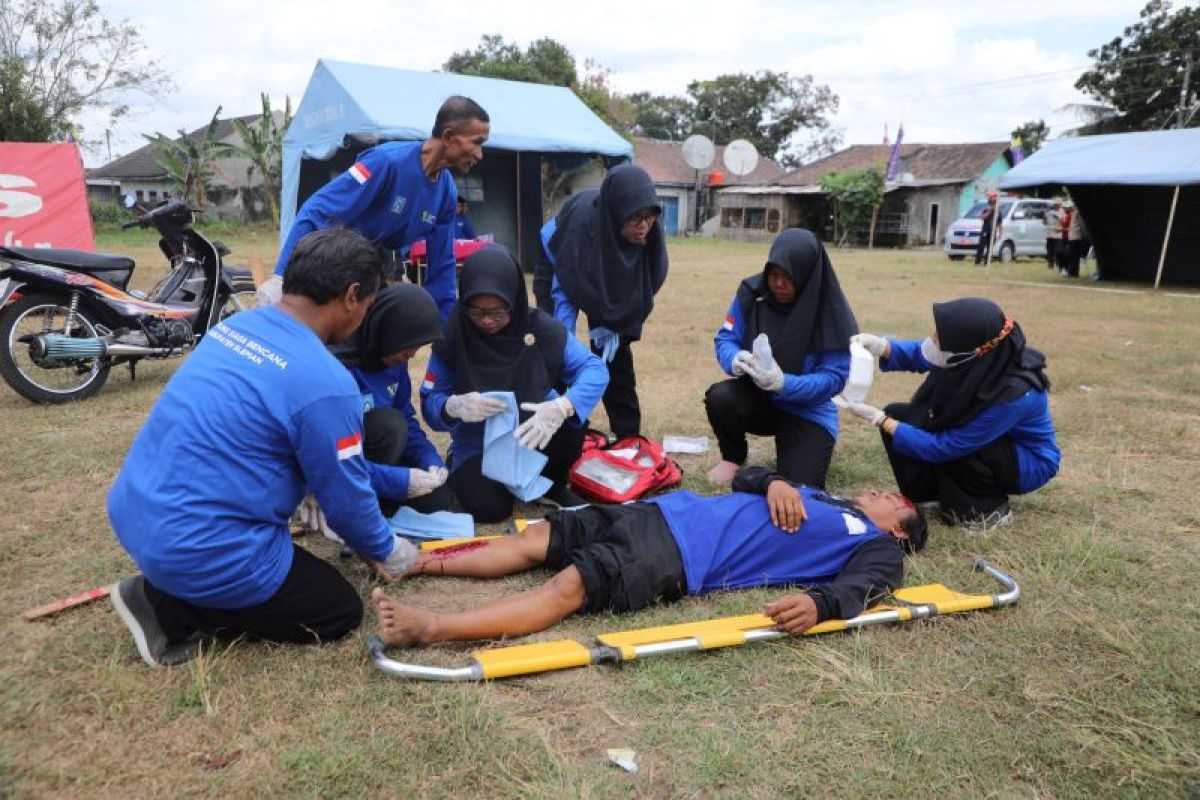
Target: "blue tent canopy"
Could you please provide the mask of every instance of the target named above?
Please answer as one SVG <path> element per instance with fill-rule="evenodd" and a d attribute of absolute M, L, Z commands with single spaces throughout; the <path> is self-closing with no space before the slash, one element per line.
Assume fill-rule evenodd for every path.
<path fill-rule="evenodd" d="M 1002 188 L 1022 188 L 1049 184 L 1066 185 L 1092 185 L 1105 184 L 1151 186 L 1172 186 L 1200 184 L 1200 128 L 1063 138 L 1051 141 L 1004 175 L 1000 182 Z"/>
<path fill-rule="evenodd" d="M 1001 188 L 1010 189 L 1049 185 L 1066 186 L 1085 225 L 1096 252 L 1099 272 L 1105 279 L 1153 280 L 1156 287 L 1164 280 L 1180 283 L 1200 284 L 1200 129 L 1173 130 L 1065 138 L 1052 141 L 1006 174 L 1000 181 Z"/>
<path fill-rule="evenodd" d="M 487 148 L 520 152 L 593 154 L 615 158 L 632 158 L 632 145 L 612 130 L 568 88 L 436 72 L 423 72 L 321 59 L 317 64 L 284 141 L 281 232 L 285 236 L 296 215 L 302 160 L 307 159 L 325 160 L 336 154 L 349 137 L 368 144 L 392 140 L 421 140 L 429 137 L 437 111 L 447 97 L 457 94 L 472 98 L 489 113 L 492 128 Z"/>

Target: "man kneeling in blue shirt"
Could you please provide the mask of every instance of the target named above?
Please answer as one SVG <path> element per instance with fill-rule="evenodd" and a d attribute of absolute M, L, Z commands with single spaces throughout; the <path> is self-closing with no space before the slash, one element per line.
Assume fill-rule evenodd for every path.
<path fill-rule="evenodd" d="M 866 490 L 847 501 L 807 487 L 798 488 L 763 467 L 746 467 L 735 476 L 732 494 L 704 497 L 681 491 L 640 503 L 555 512 L 515 536 L 421 554 L 409 573 L 484 578 L 500 577 L 544 565 L 561 571 L 540 587 L 461 613 L 435 613 L 401 604 L 377 588 L 371 596 L 378 610 L 381 635 L 388 644 L 401 646 L 440 641 L 486 639 L 539 632 L 575 612 L 634 611 L 650 605 L 717 590 L 767 586 L 800 585 L 808 588 L 770 602 L 763 611 L 785 630 L 795 635 L 826 619 L 854 617 L 871 602 L 903 583 L 903 554 L 923 548 L 927 531 L 923 515 L 902 494 Z"/>
<path fill-rule="evenodd" d="M 287 521 L 307 492 L 316 497 L 334 529 L 386 581 L 411 567 L 416 548 L 395 536 L 381 515 L 362 452 L 362 404 L 355 381 L 325 346 L 348 337 L 360 324 L 384 278 L 381 255 L 363 235 L 340 228 L 309 234 L 297 244 L 289 260 L 278 305 L 238 313 L 214 326 L 168 383 L 136 439 L 108 497 L 107 509 L 114 532 L 144 574 L 118 582 L 110 591 L 114 606 L 134 637 L 140 655 L 151 666 L 183 663 L 196 655 L 199 636 L 248 637 L 298 643 L 337 639 L 360 625 L 363 607 L 358 593 L 334 567 L 292 543 Z"/>

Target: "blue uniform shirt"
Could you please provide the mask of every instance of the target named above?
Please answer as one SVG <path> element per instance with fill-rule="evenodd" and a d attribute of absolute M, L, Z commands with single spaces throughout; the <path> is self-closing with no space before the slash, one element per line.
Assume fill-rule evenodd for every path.
<path fill-rule="evenodd" d="M 364 151 L 348 170 L 328 183 L 307 199 L 299 211 L 282 247 L 274 273 L 282 276 L 294 246 L 303 236 L 313 231 L 340 225 L 356 230 L 371 240 L 394 250 L 406 250 L 414 241 L 426 240 L 428 268 L 424 286 L 436 302 L 444 321 L 455 302 L 456 270 L 453 249 L 457 190 L 450 172 L 444 168 L 433 182 L 425 175 L 421 162 L 421 142 L 388 142 Z"/>
<path fill-rule="evenodd" d="M 787 533 L 772 523 L 765 496 L 741 492 L 701 498 L 690 492 L 679 491 L 645 501 L 658 505 L 679 547 L 690 594 L 701 594 L 717 590 L 769 585 L 825 583 L 833 580 L 862 543 L 888 535 L 862 516 L 821 500 L 826 494 L 808 487 L 799 487 L 808 516 L 795 533 Z"/>
<path fill-rule="evenodd" d="M 167 384 L 135 440 L 108 497 L 107 510 L 115 534 L 153 585 L 176 597 L 207 608 L 243 608 L 265 602 L 276 593 L 290 570 L 294 546 L 288 529 L 289 517 L 307 491 L 315 494 L 331 525 L 356 551 L 378 561 L 388 557 L 395 537 L 380 513 L 361 451 L 361 399 L 352 379 L 312 330 L 275 306 L 241 312 L 212 328 Z"/>
<path fill-rule="evenodd" d="M 1013 442 L 1018 460 L 1020 492 L 1026 493 L 1043 486 L 1058 472 L 1061 455 L 1049 409 L 1047 392 L 1032 388 L 1023 395 L 1010 401 L 994 403 L 964 424 L 940 431 L 929 431 L 901 422 L 892 437 L 898 453 L 930 463 L 943 463 L 959 459 L 976 452 L 997 439 L 1006 436 Z M 881 371 L 927 372 L 932 368 L 920 353 L 920 340 L 890 340 L 891 350 L 889 357 L 880 361 Z"/>
<path fill-rule="evenodd" d="M 554 316 L 566 329 L 572 338 L 576 335 L 578 308 L 570 299 L 562 288 L 558 280 L 557 274 L 553 275 L 551 293 L 554 305 Z M 556 267 L 556 258 L 550 247 L 550 241 L 557 228 L 557 217 L 553 217 L 541 229 L 540 236 L 543 251 L 547 260 L 552 266 Z"/>
<path fill-rule="evenodd" d="M 456 391 L 456 374 L 452 366 L 441 361 L 436 354 L 431 354 L 427 374 L 420 388 L 423 417 L 433 430 L 451 432 L 449 458 L 452 471 L 467 460 L 481 453 L 485 422 L 467 423 L 454 418 L 447 422 L 442 413 L 445 403 Z M 564 349 L 561 379 L 568 387 L 565 393 L 575 409 L 575 415 L 567 420 L 567 424 L 581 426 L 599 401 L 608 383 L 608 372 L 603 362 L 575 339 L 568 337 Z M 551 388 L 544 399 L 552 399 L 560 395 Z"/>
<path fill-rule="evenodd" d="M 356 366 L 348 367 L 360 390 L 363 414 L 376 408 L 395 408 L 406 416 L 408 436 L 401 460 L 423 469 L 444 464 L 416 417 L 412 401 L 411 383 L 406 365 L 398 365 L 375 372 L 368 372 Z M 380 497 L 395 500 L 406 499 L 410 480 L 409 467 L 388 465 L 367 461 L 371 486 Z"/>
<path fill-rule="evenodd" d="M 455 237 L 458 239 L 476 239 L 476 234 L 468 218 L 464 215 L 456 215 L 455 220 Z"/>
<path fill-rule="evenodd" d="M 830 351 L 808 354 L 805 359 L 802 374 L 785 374 L 784 388 L 770 394 L 773 404 L 784 412 L 820 425 L 836 440 L 839 431 L 837 410 L 830 399 L 841 391 L 849 375 L 850 358 L 848 349 L 843 351 Z M 736 297 L 714 339 L 716 357 L 722 370 L 732 376 L 732 361 L 737 352 L 744 349 L 745 321 Z"/>

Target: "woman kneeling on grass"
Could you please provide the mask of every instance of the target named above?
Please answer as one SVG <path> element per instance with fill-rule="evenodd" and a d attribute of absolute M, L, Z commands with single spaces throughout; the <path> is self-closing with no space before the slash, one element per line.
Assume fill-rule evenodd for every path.
<path fill-rule="evenodd" d="M 711 385 L 704 400 L 708 418 L 717 437 L 722 459 L 708 474 L 710 482 L 726 486 L 748 455 L 747 433 L 774 436 L 778 471 L 789 480 L 820 488 L 824 486 L 838 430 L 837 411 L 830 399 L 841 390 L 849 374 L 849 339 L 859 329 L 824 248 L 815 235 L 805 229 L 787 229 L 775 239 L 762 272 L 744 279 L 714 340 L 717 362 L 732 379 Z M 772 359 L 765 365 L 751 351 L 759 334 L 767 335 Z"/>
<path fill-rule="evenodd" d="M 862 491 L 849 500 L 806 487 L 797 487 L 763 467 L 748 467 L 736 474 L 732 493 L 706 497 L 679 491 L 643 502 L 554 512 L 514 536 L 483 542 L 470 542 L 460 549 L 422 554 L 409 574 L 496 578 L 544 566 L 560 571 L 540 587 L 465 612 L 436 613 L 399 603 L 377 588 L 373 593 L 384 641 L 393 645 L 520 636 L 540 631 L 577 612 L 634 611 L 654 604 L 725 589 L 794 585 L 808 588 L 770 602 L 763 611 L 785 630 L 795 635 L 826 619 L 848 619 L 903 582 L 903 554 L 923 548 L 927 532 L 923 514 L 906 498 L 894 492 Z"/>
<path fill-rule="evenodd" d="M 479 522 L 497 522 L 511 515 L 515 497 L 504 484 L 482 475 L 485 421 L 507 409 L 503 401 L 483 395 L 489 392 L 512 392 L 526 417 L 515 433 L 521 444 L 544 452 L 548 460 L 541 474 L 553 484 L 543 500 L 562 507 L 585 503 L 571 492 L 566 483 L 568 470 L 581 453 L 584 432 L 583 423 L 601 397 L 609 378 L 602 362 L 573 338 L 553 316 L 529 307 L 521 268 L 505 248 L 490 245 L 469 256 L 462 270 L 459 301 L 449 317 L 443 340 L 435 345 L 421 390 L 423 416 L 433 429 L 450 432 L 451 483 L 458 503 Z"/>
<path fill-rule="evenodd" d="M 1043 354 L 1027 346 L 1022 329 L 993 302 L 983 298 L 965 298 L 933 305 L 936 334 L 923 340 L 895 340 L 864 333 L 854 338 L 880 360 L 881 369 L 929 373 L 909 403 L 893 403 L 882 410 L 860 402 L 845 405 L 851 413 L 880 427 L 882 437 L 899 489 L 916 502 L 939 502 L 943 521 L 981 533 L 1012 522 L 1008 495 L 1029 493 L 1047 483 L 1059 470 L 1060 452 L 1048 406 L 1048 385 Z"/>

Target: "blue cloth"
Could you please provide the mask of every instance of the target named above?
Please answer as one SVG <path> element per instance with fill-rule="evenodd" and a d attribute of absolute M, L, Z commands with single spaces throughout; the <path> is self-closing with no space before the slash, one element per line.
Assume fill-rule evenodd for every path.
<path fill-rule="evenodd" d="M 389 521 L 394 532 L 406 538 L 436 540 L 474 537 L 474 519 L 470 514 L 445 511 L 437 511 L 427 514 L 419 512 L 407 506 L 401 506 Z"/>
<path fill-rule="evenodd" d="M 514 432 L 519 422 L 519 412 L 515 396 L 512 392 L 485 392 L 483 396 L 504 401 L 508 407 L 504 411 L 486 420 L 483 440 L 482 475 L 502 484 L 517 498 L 527 502 L 542 496 L 552 487 L 553 483 L 541 474 L 549 458 L 542 452 L 525 447 L 518 442 Z"/>
<path fill-rule="evenodd" d="M 309 232 L 337 226 L 354 229 L 373 241 L 393 250 L 403 250 L 419 239 L 426 240 L 428 266 L 424 286 L 436 302 L 444 321 L 455 302 L 456 269 L 453 248 L 457 190 L 450 171 L 443 168 L 435 181 L 428 180 L 421 163 L 421 142 L 388 142 L 364 151 L 349 169 L 322 187 L 305 201 L 287 235 L 275 267 L 275 274 L 282 276 L 296 243 Z"/>
<path fill-rule="evenodd" d="M 645 501 L 658 505 L 678 545 L 687 578 L 689 594 L 701 594 L 718 590 L 768 585 L 821 583 L 833 580 L 857 548 L 867 541 L 887 535 L 863 516 L 826 501 L 828 494 L 806 487 L 799 487 L 808 516 L 796 533 L 788 533 L 773 525 L 765 496 L 741 492 L 702 497 L 683 490 Z"/>
<path fill-rule="evenodd" d="M 832 404 L 832 397 L 840 393 L 849 376 L 850 358 L 848 349 L 843 351 L 830 351 L 808 354 L 805 359 L 802 373 L 798 375 L 786 374 L 784 386 L 781 390 L 770 394 L 771 402 L 782 411 L 821 426 L 836 440 L 839 428 L 837 408 Z M 715 354 L 721 369 L 732 377 L 732 360 L 738 351 L 751 349 L 744 345 L 745 324 L 740 305 L 735 296 L 724 321 L 714 339 Z"/>
<path fill-rule="evenodd" d="M 1047 391 L 1031 389 L 1022 396 L 1010 401 L 994 403 L 964 424 L 941 431 L 929 431 L 904 423 L 899 424 L 892 438 L 897 451 L 907 456 L 931 463 L 943 463 L 961 458 L 976 452 L 1001 437 L 1008 437 L 1013 443 L 1017 454 L 1020 492 L 1027 493 L 1041 487 L 1056 475 L 1060 466 L 1061 454 L 1049 408 Z M 880 360 L 881 371 L 927 372 L 931 367 L 921 354 L 919 340 L 890 340 L 891 352 L 888 358 Z"/>
<path fill-rule="evenodd" d="M 422 469 L 445 466 L 443 461 L 418 420 L 412 402 L 412 390 L 407 365 L 397 365 L 375 372 L 368 372 L 357 366 L 348 367 L 360 390 L 363 413 L 379 408 L 391 407 L 403 412 L 407 421 L 407 443 L 400 459 L 405 463 L 418 465 Z M 394 500 L 406 499 L 410 478 L 410 468 L 367 461 L 371 485 L 378 496 Z"/>
<path fill-rule="evenodd" d="M 452 365 L 442 362 L 435 354 L 431 354 L 427 373 L 420 387 L 422 416 L 431 429 L 451 432 L 449 452 L 450 469 L 454 471 L 458 465 L 483 452 L 484 423 L 470 423 L 444 417 L 443 412 L 446 401 L 456 392 L 456 374 Z M 565 394 L 575 409 L 575 413 L 566 423 L 580 428 L 598 403 L 608 383 L 608 372 L 601 360 L 574 338 L 568 338 L 565 345 L 561 373 L 552 383 L 568 385 Z M 553 399 L 560 394 L 551 388 L 545 399 Z"/>
<path fill-rule="evenodd" d="M 356 551 L 374 560 L 385 560 L 394 546 L 394 536 L 380 512 L 361 451 L 362 421 L 360 394 L 348 372 L 309 328 L 275 306 L 240 312 L 213 327 L 170 379 L 138 434 L 107 498 L 108 515 L 117 537 L 151 583 L 171 595 L 206 608 L 243 608 L 265 602 L 276 593 L 291 567 L 293 548 L 288 519 L 306 493 L 315 494 L 331 526 Z"/>

